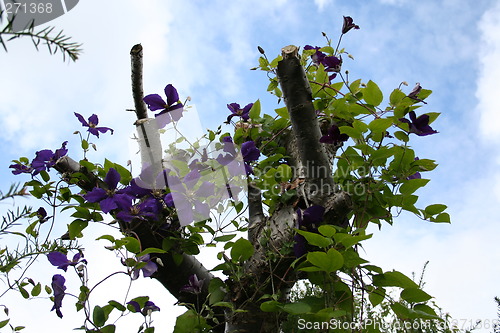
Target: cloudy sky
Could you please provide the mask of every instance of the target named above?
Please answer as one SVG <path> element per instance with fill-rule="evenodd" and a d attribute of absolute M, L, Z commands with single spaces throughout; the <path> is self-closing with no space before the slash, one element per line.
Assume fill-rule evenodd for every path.
<path fill-rule="evenodd" d="M 453 224 L 435 225 L 423 222 L 410 215 L 402 215 L 394 226 L 385 225 L 365 247 L 365 258 L 387 269 L 397 269 L 409 274 L 420 271 L 426 260 L 430 261 L 426 274 L 427 290 L 444 310 L 467 324 L 478 319 L 489 321 L 495 318 L 496 308 L 492 297 L 499 296 L 500 252 L 497 247 L 500 218 L 496 208 L 500 203 L 500 165 L 498 87 L 500 76 L 500 3 L 492 0 L 475 1 L 461 0 L 375 0 L 361 4 L 341 0 L 211 1 L 110 0 L 81 2 L 72 11 L 50 23 L 83 44 L 84 52 L 76 63 L 64 63 L 59 55 L 51 56 L 42 47 L 38 53 L 28 39 L 8 42 L 8 53 L 1 51 L 0 108 L 0 155 L 1 189 L 6 190 L 11 182 L 25 180 L 13 177 L 8 169 L 11 160 L 22 156 L 33 157 L 36 150 L 58 148 L 62 141 L 69 140 L 70 156 L 80 158 L 78 139 L 72 132 L 81 129 L 72 112 L 78 112 L 87 117 L 94 113 L 99 115 L 101 123 L 116 130 L 113 136 L 105 135 L 98 142 L 98 150 L 89 157 L 97 162 L 105 158 L 124 164 L 131 156 L 126 146 L 133 128 L 134 114 L 124 110 L 132 108 L 129 49 L 138 42 L 144 46 L 144 93 L 160 93 L 168 82 L 177 87 L 182 99 L 191 95 L 203 128 L 215 128 L 227 117 L 226 103 L 246 104 L 260 98 L 265 111 L 272 113 L 276 105 L 274 98 L 266 93 L 267 79 L 265 73 L 248 70 L 257 64 L 259 44 L 273 58 L 286 45 L 324 45 L 323 31 L 336 40 L 341 27 L 343 15 L 350 15 L 361 28 L 344 36 L 343 45 L 356 60 L 345 59 L 343 70 L 349 69 L 351 80 L 359 78 L 376 81 L 387 95 L 403 81 L 409 82 L 408 92 L 416 81 L 433 92 L 424 111 L 443 113 L 433 126 L 440 134 L 415 139 L 413 145 L 418 156 L 437 160 L 440 167 L 428 175 L 432 180 L 425 190 L 420 192 L 426 199 L 420 204 L 443 203 L 448 205 Z M 80 323 L 73 315 L 72 299 L 63 306 L 65 321 L 49 311 L 51 304 L 44 300 L 19 303 L 11 311 L 14 323 L 27 325 L 26 333 L 39 332 L 40 325 L 68 332 Z M 180 314 L 184 309 L 173 306 L 174 301 L 152 281 L 143 281 L 141 286 L 155 293 L 154 301 L 163 308 L 155 322 L 159 332 L 171 331 L 174 323 L 171 314 Z M 48 283 L 54 271 L 42 261 L 37 275 L 39 279 Z M 110 267 L 96 263 L 93 273 L 97 276 Z M 106 244 L 90 241 L 86 246 L 92 252 Z M 29 306 L 38 309 L 28 319 L 24 316 Z M 97 259 L 88 254 L 89 263 Z"/>

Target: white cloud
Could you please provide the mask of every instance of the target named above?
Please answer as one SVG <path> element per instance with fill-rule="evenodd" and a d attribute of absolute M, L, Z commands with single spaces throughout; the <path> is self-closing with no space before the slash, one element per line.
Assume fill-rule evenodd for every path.
<path fill-rule="evenodd" d="M 479 29 L 481 33 L 481 46 L 478 52 L 479 60 L 481 65 L 479 78 L 477 84 L 476 96 L 478 99 L 477 109 L 480 116 L 480 129 L 481 135 L 485 140 L 497 142 L 500 137 L 500 133 L 498 125 L 500 122 L 500 108 L 498 102 L 498 92 L 500 84 L 500 2 L 493 7 L 485 12 L 479 23 Z"/>
<path fill-rule="evenodd" d="M 333 1 L 329 0 L 314 0 L 314 1 L 316 5 L 317 6 L 318 6 L 319 11 L 321 11 L 328 5 Z"/>

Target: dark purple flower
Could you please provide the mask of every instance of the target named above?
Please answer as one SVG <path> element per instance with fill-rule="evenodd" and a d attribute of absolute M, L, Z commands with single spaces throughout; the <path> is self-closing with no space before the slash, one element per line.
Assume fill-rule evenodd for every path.
<path fill-rule="evenodd" d="M 340 72 L 342 64 L 342 58 L 334 56 L 328 56 L 320 50 L 321 48 L 316 46 L 315 48 L 310 45 L 306 45 L 303 50 L 315 50 L 316 52 L 310 56 L 312 57 L 313 63 L 319 66 L 321 64 L 325 67 L 325 72 L 334 73 L 329 76 L 330 81 L 336 77 L 336 73 Z"/>
<path fill-rule="evenodd" d="M 133 312 L 135 313 L 139 312 L 145 316 L 152 314 L 150 313 L 156 311 L 160 311 L 160 308 L 157 306 L 151 301 L 146 301 L 144 306 L 141 310 L 140 304 L 136 301 L 130 301 L 126 303 L 130 305 L 131 305 L 133 309 L 132 313 Z"/>
<path fill-rule="evenodd" d="M 82 259 L 84 255 L 79 252 L 74 255 L 72 260 L 69 260 L 66 255 L 60 252 L 56 251 L 48 253 L 47 257 L 49 261 L 53 266 L 57 266 L 58 269 L 63 269 L 61 270 L 67 271 L 68 266 L 75 266 L 80 263 L 88 264 L 87 263 L 86 259 Z"/>
<path fill-rule="evenodd" d="M 419 136 L 425 136 L 433 134 L 438 133 L 437 131 L 433 130 L 429 124 L 429 116 L 425 114 L 422 115 L 417 118 L 414 111 L 409 111 L 410 120 L 403 118 L 398 119 L 402 122 L 409 124 L 409 133 L 413 133 Z"/>
<path fill-rule="evenodd" d="M 38 218 L 40 223 L 43 223 L 47 221 L 48 219 L 46 210 L 42 207 L 41 207 L 37 210 L 36 215 Z"/>
<path fill-rule="evenodd" d="M 352 18 L 348 16 L 344 16 L 343 19 L 344 19 L 343 24 L 342 30 L 342 34 L 345 34 L 352 29 L 357 29 L 361 28 L 359 26 L 354 24 Z"/>
<path fill-rule="evenodd" d="M 108 188 L 107 190 L 100 188 L 96 187 L 91 191 L 87 193 L 84 197 L 87 201 L 94 203 L 99 202 L 101 210 L 105 213 L 107 213 L 114 209 L 118 208 L 118 202 L 125 206 L 132 200 L 131 196 L 125 193 L 116 190 L 117 185 L 121 178 L 120 174 L 113 168 L 110 168 L 103 181 L 107 184 Z"/>
<path fill-rule="evenodd" d="M 313 205 L 304 210 L 304 213 L 299 209 L 296 211 L 297 215 L 296 228 L 307 231 L 317 233 L 319 224 L 323 221 L 323 217 L 325 212 L 325 208 L 321 206 L 317 205 Z M 307 253 L 307 243 L 305 238 L 301 234 L 297 234 L 293 237 L 295 242 L 293 248 L 295 256 L 298 258 Z"/>
<path fill-rule="evenodd" d="M 202 291 L 202 289 L 204 281 L 203 279 L 199 280 L 196 274 L 194 274 L 190 276 L 188 280 L 188 284 L 184 285 L 181 289 L 180 291 L 182 292 L 186 292 L 194 294 L 200 294 Z"/>
<path fill-rule="evenodd" d="M 158 118 L 159 127 L 161 128 L 173 121 L 178 121 L 182 117 L 183 105 L 179 100 L 179 96 L 177 91 L 175 87 L 169 84 L 165 87 L 164 91 L 167 98 L 166 103 L 161 96 L 157 94 L 153 94 L 147 95 L 143 99 L 146 104 L 151 111 L 163 110 L 154 116 Z"/>
<path fill-rule="evenodd" d="M 66 288 L 64 285 L 65 281 L 65 279 L 62 275 L 58 274 L 57 274 L 52 277 L 52 281 L 51 285 L 53 290 L 54 298 L 54 305 L 51 311 L 56 310 L 56 313 L 59 318 L 62 318 L 63 316 L 60 310 L 62 306 L 62 301 L 64 297 Z"/>
<path fill-rule="evenodd" d="M 344 142 L 348 140 L 348 135 L 344 133 L 341 134 L 338 126 L 334 124 L 332 124 L 332 126 L 328 129 L 328 133 L 325 135 L 321 137 L 319 141 L 322 143 L 331 144 L 337 144 L 341 142 Z"/>
<path fill-rule="evenodd" d="M 92 114 L 88 119 L 88 121 L 86 121 L 82 115 L 78 113 L 74 112 L 75 115 L 81 123 L 83 127 L 88 127 L 88 132 L 98 137 L 99 137 L 99 132 L 101 133 L 105 133 L 110 130 L 112 135 L 114 133 L 113 129 L 106 127 L 97 127 L 97 126 L 99 122 L 98 116 L 96 114 Z"/>
<path fill-rule="evenodd" d="M 412 90 L 407 96 L 409 98 L 419 102 L 424 102 L 422 103 L 427 104 L 425 101 L 419 98 L 418 99 L 418 95 L 422 89 L 422 88 L 420 85 L 420 83 L 416 83 L 415 87 Z"/>
<path fill-rule="evenodd" d="M 134 220 L 154 220 L 159 212 L 159 209 L 156 198 L 151 197 L 138 204 L 132 204 L 132 202 L 127 200 L 119 201 L 117 203 L 118 207 L 120 210 L 115 217 L 119 220 L 130 223 Z"/>
<path fill-rule="evenodd" d="M 68 151 L 66 148 L 67 141 L 65 141 L 60 148 L 53 152 L 47 149 L 36 152 L 36 155 L 31 164 L 31 166 L 34 170 L 33 175 L 37 174 L 43 170 L 49 170 L 49 168 L 54 166 L 58 159 L 66 155 Z"/>
<path fill-rule="evenodd" d="M 238 103 L 232 103 L 227 105 L 228 108 L 231 112 L 231 116 L 230 114 L 227 118 L 226 123 L 229 124 L 232 118 L 236 116 L 240 117 L 243 121 L 248 121 L 249 119 L 249 113 L 252 107 L 253 107 L 253 103 L 251 103 L 247 104 L 242 110 Z"/>
<path fill-rule="evenodd" d="M 14 163 L 16 164 L 12 164 L 8 167 L 13 169 L 12 172 L 14 175 L 18 175 L 22 173 L 32 173 L 34 169 L 30 166 L 20 163 Z"/>
<path fill-rule="evenodd" d="M 150 259 L 150 255 L 146 253 L 146 255 L 136 258 L 137 262 L 140 263 L 146 263 L 146 265 L 141 267 L 142 268 L 134 268 L 132 271 L 132 279 L 135 280 L 139 278 L 139 274 L 142 270 L 144 278 L 145 277 L 149 277 L 153 275 L 158 269 L 158 266 Z"/>
<path fill-rule="evenodd" d="M 242 144 L 241 148 L 241 152 L 243 159 L 245 163 L 245 168 L 247 175 L 252 174 L 253 174 L 253 170 L 249 163 L 253 161 L 256 161 L 260 156 L 260 151 L 256 146 L 254 141 L 247 141 Z"/>

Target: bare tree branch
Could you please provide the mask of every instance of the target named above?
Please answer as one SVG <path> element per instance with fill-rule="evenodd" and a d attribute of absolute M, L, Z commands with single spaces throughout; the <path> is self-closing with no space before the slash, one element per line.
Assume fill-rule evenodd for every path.
<path fill-rule="evenodd" d="M 132 47 L 130 52 L 131 58 L 131 67 L 132 93 L 134 101 L 136 114 L 138 119 L 144 119 L 148 118 L 147 110 L 146 105 L 143 100 L 144 95 L 143 88 L 143 81 L 142 77 L 143 69 L 143 49 L 141 44 L 137 44 Z"/>

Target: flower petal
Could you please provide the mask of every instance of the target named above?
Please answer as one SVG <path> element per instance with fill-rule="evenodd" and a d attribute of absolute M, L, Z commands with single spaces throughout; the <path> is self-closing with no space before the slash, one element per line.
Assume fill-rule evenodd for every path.
<path fill-rule="evenodd" d="M 170 106 L 179 101 L 179 97 L 178 93 L 176 89 L 172 84 L 168 84 L 165 88 L 164 91 L 167 98 L 167 102 L 168 106 Z"/>
<path fill-rule="evenodd" d="M 104 182 L 108 185 L 110 190 L 112 190 L 116 189 L 116 187 L 121 178 L 120 174 L 114 168 L 110 168 L 104 179 Z"/>
<path fill-rule="evenodd" d="M 89 124 L 88 123 L 81 114 L 74 112 L 74 114 L 84 127 L 89 127 Z"/>
<path fill-rule="evenodd" d="M 144 97 L 143 100 L 151 111 L 154 111 L 167 108 L 168 106 L 167 104 L 160 95 L 156 94 L 151 94 Z"/>

